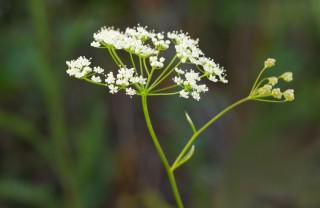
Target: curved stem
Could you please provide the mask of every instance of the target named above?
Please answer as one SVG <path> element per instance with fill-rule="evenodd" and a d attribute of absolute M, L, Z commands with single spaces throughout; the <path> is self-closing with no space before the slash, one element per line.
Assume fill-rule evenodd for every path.
<path fill-rule="evenodd" d="M 277 103 L 283 103 L 288 101 L 285 100 L 274 100 L 260 99 L 253 98 L 253 100 L 266 102 Z"/>
<path fill-rule="evenodd" d="M 213 123 L 223 115 L 230 110 L 239 105 L 247 101 L 251 100 L 250 96 L 245 98 L 238 101 L 226 108 L 214 117 L 199 129 L 199 130 L 195 132 L 183 149 L 171 167 L 172 172 L 173 171 L 175 170 L 176 166 L 181 159 L 186 153 L 192 145 L 197 137 Z"/>
<path fill-rule="evenodd" d="M 142 105 L 145 118 L 148 129 L 151 137 L 157 150 L 161 160 L 164 166 L 168 176 L 172 189 L 178 208 L 183 208 L 183 205 L 179 192 L 175 179 L 173 172 L 171 169 L 167 159 L 163 151 L 155 133 L 153 128 L 149 114 L 147 103 L 147 97 L 146 95 L 142 95 Z"/>

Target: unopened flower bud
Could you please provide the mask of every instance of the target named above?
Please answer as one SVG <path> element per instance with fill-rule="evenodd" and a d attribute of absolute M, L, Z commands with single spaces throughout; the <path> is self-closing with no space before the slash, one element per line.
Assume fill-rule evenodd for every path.
<path fill-rule="evenodd" d="M 283 94 L 284 98 L 285 96 L 286 101 L 293 101 L 294 99 L 294 90 L 293 89 L 290 89 L 286 90 Z"/>
<path fill-rule="evenodd" d="M 271 93 L 274 98 L 281 99 L 282 95 L 282 94 L 279 88 L 276 88 L 272 90 L 272 93 Z"/>
<path fill-rule="evenodd" d="M 268 77 L 269 83 L 269 84 L 273 86 L 277 84 L 278 82 L 278 78 L 276 77 L 270 77 L 269 79 Z"/>
<path fill-rule="evenodd" d="M 280 76 L 284 81 L 289 82 L 293 80 L 293 76 L 292 72 L 286 72 Z"/>
<path fill-rule="evenodd" d="M 268 58 L 265 62 L 265 68 L 269 68 L 274 66 L 276 61 L 276 60 L 272 58 Z"/>
<path fill-rule="evenodd" d="M 262 87 L 258 89 L 258 95 L 261 96 L 270 95 L 272 88 L 272 86 L 268 84 L 267 84 Z"/>

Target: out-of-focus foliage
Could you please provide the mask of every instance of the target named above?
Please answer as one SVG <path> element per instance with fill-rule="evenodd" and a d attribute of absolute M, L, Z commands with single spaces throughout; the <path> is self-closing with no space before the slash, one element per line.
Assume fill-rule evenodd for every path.
<path fill-rule="evenodd" d="M 122 28 L 140 23 L 159 30 L 187 30 L 192 37 L 200 37 L 200 46 L 204 51 L 227 69 L 229 85 L 212 85 L 213 90 L 197 102 L 174 98 L 153 98 L 149 100 L 156 129 L 160 136 L 160 141 L 172 162 L 191 133 L 184 114 L 185 109 L 198 127 L 229 104 L 247 95 L 254 79 L 265 59 L 271 57 L 277 59 L 274 75 L 289 70 L 294 72 L 294 80 L 290 87 L 295 89 L 296 101 L 277 105 L 265 103 L 247 103 L 229 113 L 211 127 L 196 143 L 196 148 L 193 158 L 177 172 L 177 180 L 186 207 L 247 208 L 296 207 L 311 208 L 320 206 L 320 154 L 320 58 L 320 2 L 316 0 L 271 0 L 267 1 L 215 0 L 137 0 L 133 1 L 71 0 L 0 0 L 0 207 L 12 208 L 19 207 L 117 207 L 121 208 L 142 207 L 173 207 L 171 189 L 145 126 L 138 97 L 131 99 L 121 95 L 110 96 L 105 89 L 67 78 L 65 61 L 84 55 L 94 58 L 98 65 L 111 70 L 116 67 L 107 54 L 90 46 L 92 34 L 104 25 Z"/>

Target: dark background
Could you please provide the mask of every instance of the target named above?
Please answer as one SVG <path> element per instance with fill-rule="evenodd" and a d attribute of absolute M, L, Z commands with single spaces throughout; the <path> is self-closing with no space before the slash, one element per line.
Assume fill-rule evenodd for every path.
<path fill-rule="evenodd" d="M 120 93 L 112 96 L 103 88 L 67 76 L 65 61 L 74 59 L 81 55 L 94 58 L 94 64 L 113 71 L 115 66 L 105 51 L 90 47 L 93 33 L 104 25 L 123 29 L 140 24 L 159 31 L 183 30 L 200 39 L 200 47 L 205 53 L 227 69 L 229 84 L 210 85 L 211 90 L 203 96 L 200 102 L 182 99 L 178 97 L 150 98 L 151 115 L 161 143 L 171 163 L 192 133 L 183 114 L 185 109 L 193 119 L 196 126 L 200 126 L 225 107 L 247 95 L 266 58 L 276 58 L 276 66 L 268 71 L 272 75 L 279 75 L 286 71 L 294 71 L 294 81 L 283 87 L 294 88 L 296 97 L 294 102 L 279 104 L 252 102 L 246 103 L 228 113 L 211 127 L 197 140 L 195 154 L 189 162 L 178 170 L 176 176 L 186 208 L 320 208 L 320 202 L 320 39 L 320 0 L 227 0 L 109 0 L 24 0 L 0 0 L 0 208 L 41 207 L 93 208 L 105 207 L 128 208 L 156 208 L 175 207 L 168 179 L 149 136 L 144 121 L 139 97 L 130 98 Z"/>

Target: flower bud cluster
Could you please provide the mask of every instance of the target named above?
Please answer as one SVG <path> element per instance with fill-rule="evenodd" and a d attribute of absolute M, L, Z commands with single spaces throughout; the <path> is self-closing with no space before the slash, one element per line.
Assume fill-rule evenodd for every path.
<path fill-rule="evenodd" d="M 274 66 L 276 61 L 276 60 L 272 58 L 268 58 L 265 62 L 265 68 L 269 68 Z"/>
<path fill-rule="evenodd" d="M 285 73 L 278 77 L 270 77 L 266 78 L 259 82 L 258 86 L 255 86 L 253 90 L 250 94 L 250 97 L 254 99 L 259 99 L 268 97 L 272 97 L 276 99 L 280 99 L 284 98 L 283 102 L 284 101 L 293 101 L 294 99 L 294 90 L 292 89 L 285 90 L 284 92 L 281 92 L 280 88 L 274 88 L 274 87 L 278 82 L 279 78 L 284 80 L 285 82 L 289 82 L 293 80 L 292 72 L 285 72 Z M 265 61 L 265 69 L 274 66 L 275 62 L 275 60 L 270 58 Z M 265 82 L 266 80 L 268 83 L 263 85 L 261 84 Z"/>

